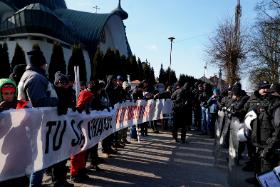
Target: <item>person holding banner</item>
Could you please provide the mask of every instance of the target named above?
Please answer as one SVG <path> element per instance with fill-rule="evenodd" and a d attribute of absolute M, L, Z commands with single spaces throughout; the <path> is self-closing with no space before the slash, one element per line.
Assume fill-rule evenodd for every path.
<path fill-rule="evenodd" d="M 28 102 L 24 101 L 18 101 L 17 98 L 17 90 L 16 83 L 10 79 L 0 79 L 0 111 L 12 109 L 19 109 L 26 108 L 28 104 Z M 0 186 L 20 186 L 26 183 L 27 183 L 26 178 L 27 177 L 20 177 L 22 178 L 17 178 L 2 182 L 0 182 Z M 10 153 L 8 157 L 12 157 Z M 12 131 L 13 130 L 9 131 L 12 132 Z M 2 143 L 5 144 L 5 143 L 6 142 Z"/>
<path fill-rule="evenodd" d="M 75 107 L 75 92 L 73 92 L 73 90 L 72 86 L 69 82 L 69 78 L 65 75 L 59 71 L 55 73 L 55 78 L 54 83 L 56 92 L 58 96 L 58 100 L 57 113 L 59 115 L 63 115 L 67 114 L 68 108 L 70 108 L 74 109 Z M 69 186 L 74 186 L 66 181 L 67 172 L 68 170 L 66 166 L 67 162 L 67 160 L 64 161 L 60 162 L 52 166 L 52 177 L 54 184 L 55 187 L 66 186 L 71 187 Z"/>
<path fill-rule="evenodd" d="M 91 102 L 91 109 L 94 110 L 101 111 L 107 108 L 107 107 L 105 104 L 104 106 L 101 99 L 102 97 L 102 84 L 101 84 L 97 81 L 93 81 L 89 83 L 88 88 L 93 94 L 93 96 Z M 90 159 L 90 164 L 89 169 L 96 171 L 100 171 L 101 170 L 98 166 L 99 163 L 101 162 L 105 162 L 103 159 L 99 158 L 98 153 L 98 144 L 97 144 L 88 150 L 88 156 Z"/>
<path fill-rule="evenodd" d="M 57 95 L 52 85 L 48 80 L 46 76 L 46 67 L 47 63 L 43 54 L 39 47 L 40 46 L 33 46 L 33 50 L 27 53 L 30 58 L 30 64 L 26 68 L 26 70 L 22 76 L 19 83 L 18 88 L 18 100 L 27 100 L 31 102 L 32 107 L 57 107 L 58 101 Z M 45 168 L 44 170 L 34 172 L 30 176 L 29 187 L 38 187 L 42 186 L 42 182 L 43 176 L 45 172 Z M 74 186 L 66 181 L 66 180 L 61 182 L 66 186 Z"/>
<path fill-rule="evenodd" d="M 119 86 L 117 79 L 113 75 L 109 75 L 107 78 L 107 84 L 105 88 L 105 90 L 107 94 L 109 99 L 110 107 L 112 107 L 117 103 L 122 102 L 124 99 L 123 90 L 121 86 L 120 84 Z M 116 150 L 114 150 L 110 147 L 112 146 L 116 148 L 123 148 L 124 146 L 120 144 L 119 140 L 118 139 L 118 132 L 115 132 L 115 133 L 109 136 L 103 140 L 103 144 L 102 144 L 104 152 L 109 154 L 112 153 L 116 153 Z M 121 77 L 118 77 L 118 79 L 121 79 Z"/>
<path fill-rule="evenodd" d="M 70 170 L 71 180 L 74 182 L 80 183 L 81 182 L 89 179 L 89 177 L 86 172 L 86 161 L 88 153 L 88 151 L 86 150 L 75 155 L 70 158 Z M 88 87 L 88 88 L 81 91 L 78 97 L 77 105 L 77 109 L 80 113 L 81 112 L 84 110 L 85 110 L 87 114 L 90 113 L 91 104 L 93 97 L 94 94 L 90 91 L 91 87 Z"/>

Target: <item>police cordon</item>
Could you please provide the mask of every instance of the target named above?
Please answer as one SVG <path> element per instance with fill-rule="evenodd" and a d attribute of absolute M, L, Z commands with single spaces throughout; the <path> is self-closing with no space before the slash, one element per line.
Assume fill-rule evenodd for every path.
<path fill-rule="evenodd" d="M 74 112 L 69 109 L 67 115 L 58 116 L 55 108 L 48 107 L 24 109 L 20 110 L 10 110 L 0 113 L 0 181 L 6 180 L 27 175 L 51 166 L 72 156 L 95 145 L 111 134 L 124 128 L 154 120 L 162 119 L 166 116 L 171 116 L 173 104 L 171 100 L 162 100 L 138 100 L 135 102 L 128 101 L 116 104 L 111 110 L 97 111 L 91 111 L 90 114 Z"/>

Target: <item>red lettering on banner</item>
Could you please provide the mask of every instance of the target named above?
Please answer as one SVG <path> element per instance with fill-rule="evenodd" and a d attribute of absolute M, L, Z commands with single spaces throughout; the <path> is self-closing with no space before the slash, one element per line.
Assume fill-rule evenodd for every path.
<path fill-rule="evenodd" d="M 143 118 L 144 117 L 149 117 L 151 111 L 154 110 L 155 105 L 153 102 L 152 104 L 148 104 L 144 106 L 129 106 L 120 108 L 117 110 L 116 119 L 116 123 L 119 124 L 123 123 L 125 121 L 134 120 L 138 120 Z"/>
<path fill-rule="evenodd" d="M 150 105 L 146 105 L 145 110 L 143 116 L 144 117 L 145 117 L 149 116 L 150 110 Z"/>

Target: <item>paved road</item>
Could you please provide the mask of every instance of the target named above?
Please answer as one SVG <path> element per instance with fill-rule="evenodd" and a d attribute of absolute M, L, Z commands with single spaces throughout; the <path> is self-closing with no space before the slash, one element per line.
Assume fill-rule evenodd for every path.
<path fill-rule="evenodd" d="M 100 166 L 104 171 L 90 173 L 91 180 L 87 181 L 83 184 L 75 184 L 75 186 L 87 187 L 90 186 L 145 186 L 175 186 L 198 187 L 209 187 L 216 186 L 218 187 L 227 186 L 227 177 L 226 160 L 220 160 L 218 166 L 214 164 L 213 150 L 214 140 L 210 139 L 205 136 L 200 136 L 193 134 L 188 134 L 188 143 L 184 144 L 176 143 L 172 140 L 170 132 L 162 132 L 158 134 L 150 133 L 148 137 L 141 137 L 141 142 L 139 143 L 135 141 L 127 145 L 124 149 L 120 149 L 118 154 L 106 159 L 106 164 L 101 164 Z M 48 179 L 44 179 L 48 182 Z"/>

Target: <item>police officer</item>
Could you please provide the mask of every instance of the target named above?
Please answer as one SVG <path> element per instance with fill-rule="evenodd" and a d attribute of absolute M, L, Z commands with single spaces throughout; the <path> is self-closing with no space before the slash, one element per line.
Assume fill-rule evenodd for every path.
<path fill-rule="evenodd" d="M 270 105 L 267 112 L 269 117 L 269 121 L 271 130 L 269 131 L 261 131 L 261 137 L 263 137 L 262 146 L 260 150 L 261 168 L 260 167 L 261 172 L 264 172 L 272 170 L 275 167 L 279 165 L 280 147 L 280 142 L 279 144 L 280 138 L 280 88 L 280 84 L 276 84 L 271 86 L 271 92 Z"/>
<path fill-rule="evenodd" d="M 248 101 L 245 106 L 245 110 L 248 112 L 252 110 L 257 114 L 257 119 L 253 120 L 251 124 L 252 130 L 252 135 L 250 140 L 252 144 L 251 145 L 253 146 L 249 146 L 250 142 L 247 144 L 248 148 L 248 153 L 250 160 L 249 165 L 254 166 L 253 168 L 256 174 L 262 171 L 262 164 L 260 164 L 261 158 L 261 152 L 263 151 L 266 139 L 271 135 L 273 131 L 273 127 L 270 122 L 270 115 L 268 115 L 268 110 L 270 102 L 269 99 L 269 94 L 270 84 L 266 81 L 261 81 L 258 85 L 258 90 L 253 93 L 253 94 Z M 255 183 L 257 182 L 255 178 L 254 176 L 254 178 L 250 178 L 246 180 L 249 183 Z"/>
<path fill-rule="evenodd" d="M 246 113 L 244 110 L 244 106 L 247 101 L 248 101 L 249 97 L 244 90 L 243 91 L 240 83 L 235 85 L 234 85 L 232 89 L 232 99 L 231 108 L 232 118 L 239 121 L 240 122 L 244 120 Z M 242 157 L 242 153 L 244 150 L 246 145 L 245 142 L 237 142 L 239 141 L 235 138 L 234 141 L 235 141 L 236 149 L 238 146 L 238 157 L 236 161 L 238 162 Z M 233 128 L 232 126 L 231 128 Z M 235 137 L 237 136 L 233 136 Z"/>

